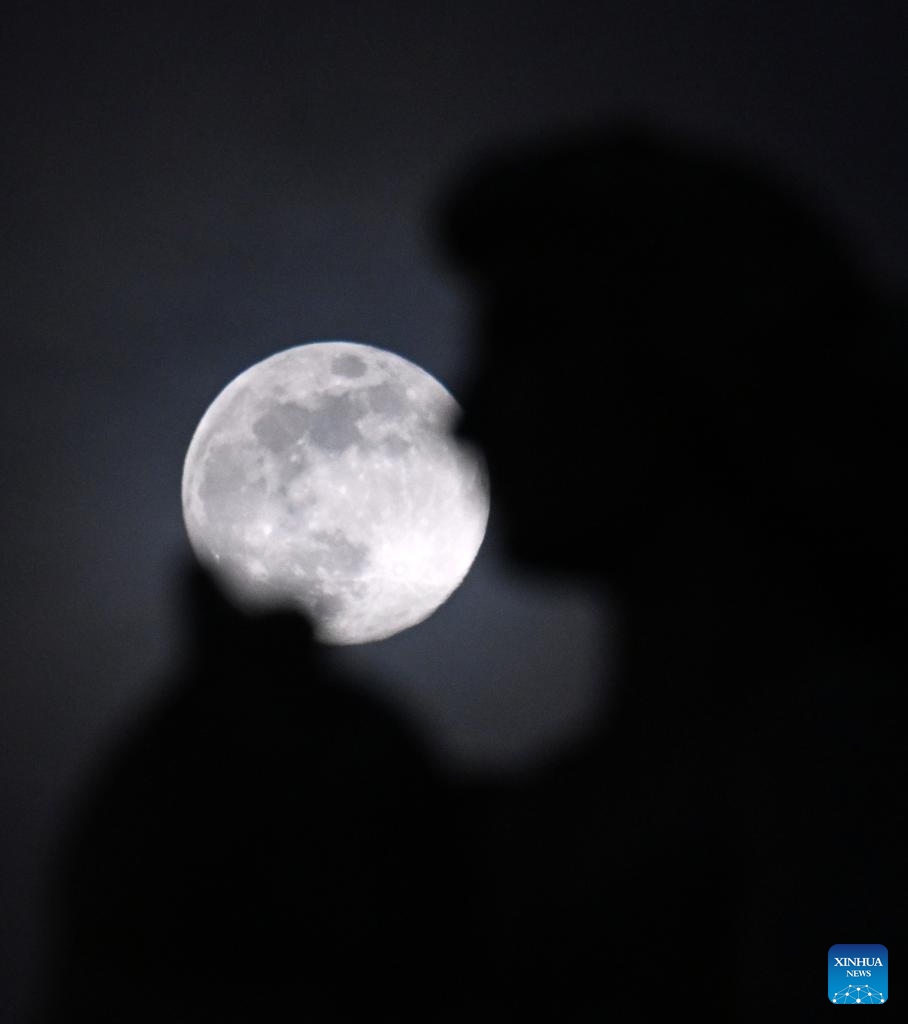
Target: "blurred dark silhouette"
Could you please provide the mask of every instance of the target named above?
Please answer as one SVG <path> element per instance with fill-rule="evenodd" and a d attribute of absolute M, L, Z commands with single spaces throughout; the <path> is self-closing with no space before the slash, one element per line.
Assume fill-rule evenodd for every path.
<path fill-rule="evenodd" d="M 441 948 L 452 921 L 443 901 L 456 898 L 456 885 L 441 872 L 439 841 L 445 798 L 432 760 L 406 726 L 377 701 L 326 673 L 305 620 L 290 611 L 250 617 L 234 609 L 200 569 L 185 580 L 194 656 L 158 712 L 129 738 L 107 766 L 64 851 L 65 873 L 60 892 L 61 943 L 44 1018 L 51 1022 L 118 1024 L 300 1020 L 339 1021 L 365 1020 L 380 1008 L 398 1020 L 425 1021 L 426 1000 L 448 999 L 442 972 L 453 961 Z"/>
<path fill-rule="evenodd" d="M 902 320 L 880 299 L 840 238 L 800 199 L 759 170 L 728 156 L 631 126 L 514 152 L 480 166 L 448 199 L 441 218 L 448 251 L 477 287 L 479 350 L 474 391 L 466 396 L 463 434 L 484 447 L 510 553 L 526 568 L 606 583 L 619 603 L 622 638 L 615 700 L 592 740 L 529 780 L 488 793 L 476 812 L 475 870 L 487 895 L 475 918 L 504 1019 L 575 1021 L 646 1019 L 689 1002 L 712 1020 L 764 1020 L 771 1002 L 808 1021 L 825 1005 L 825 957 L 830 944 L 849 941 L 896 945 L 907 922 L 900 837 L 906 806 L 902 782 L 904 728 L 899 697 L 905 681 L 906 507 L 901 480 L 906 446 L 906 355 Z"/>
<path fill-rule="evenodd" d="M 192 656 L 155 715 L 130 735 L 107 765 L 70 834 L 58 896 L 60 943 L 42 1024 L 229 1024 L 252 1021 L 553 1022 L 655 1020 L 689 1002 L 710 1020 L 763 1021 L 773 1001 L 804 1021 L 825 1005 L 825 952 L 835 942 L 899 943 L 906 917 L 900 837 L 906 807 L 901 785 L 908 512 L 900 483 L 906 439 L 904 321 L 880 299 L 833 231 L 770 177 L 723 155 L 630 129 L 514 153 L 477 170 L 448 201 L 443 222 L 449 249 L 479 287 L 481 355 L 462 431 L 484 447 L 511 557 L 534 572 L 580 576 L 609 587 L 620 603 L 622 643 L 609 713 L 580 744 L 514 781 L 443 779 L 431 755 L 400 718 L 360 688 L 328 674 L 304 620 L 287 611 L 254 617 L 237 612 L 198 569 L 185 579 Z"/>

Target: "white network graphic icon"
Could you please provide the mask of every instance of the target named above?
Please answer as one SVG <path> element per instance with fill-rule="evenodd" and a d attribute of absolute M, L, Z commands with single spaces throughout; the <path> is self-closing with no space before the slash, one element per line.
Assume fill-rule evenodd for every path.
<path fill-rule="evenodd" d="M 886 1001 L 882 992 L 868 985 L 858 986 L 849 985 L 835 994 L 832 1000 L 834 1003 L 849 1004 L 880 1004 Z"/>

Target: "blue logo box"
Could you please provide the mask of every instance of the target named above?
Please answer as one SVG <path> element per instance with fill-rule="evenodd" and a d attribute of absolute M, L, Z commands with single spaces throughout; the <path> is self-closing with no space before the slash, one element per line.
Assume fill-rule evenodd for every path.
<path fill-rule="evenodd" d="M 873 1005 L 888 1002 L 888 949 L 881 944 L 837 944 L 830 947 L 828 954 L 828 996 L 830 1001 L 838 1005 Z"/>

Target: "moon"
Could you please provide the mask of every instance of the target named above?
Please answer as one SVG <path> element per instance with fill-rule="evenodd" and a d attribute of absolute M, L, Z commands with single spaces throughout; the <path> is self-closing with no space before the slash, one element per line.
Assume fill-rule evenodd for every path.
<path fill-rule="evenodd" d="M 291 603 L 311 620 L 317 640 L 330 644 L 356 644 L 385 639 L 426 619 L 455 591 L 472 565 L 485 533 L 489 509 L 488 477 L 481 456 L 452 437 L 460 405 L 438 380 L 408 360 L 378 347 L 343 340 L 307 343 L 275 354 L 244 371 L 223 389 L 204 414 L 190 442 L 181 478 L 184 522 L 194 553 L 241 606 L 253 611 Z"/>

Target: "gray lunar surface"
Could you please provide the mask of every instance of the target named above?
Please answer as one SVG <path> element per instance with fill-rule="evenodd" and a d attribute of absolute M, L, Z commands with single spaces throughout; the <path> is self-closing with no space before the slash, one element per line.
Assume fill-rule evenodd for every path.
<path fill-rule="evenodd" d="M 354 644 L 386 638 L 425 619 L 455 590 L 469 569 L 484 537 L 489 507 L 487 476 L 481 458 L 455 441 L 450 432 L 460 412 L 457 402 L 435 378 L 405 359 L 370 345 L 332 341 L 302 345 L 267 358 L 239 375 L 219 394 L 200 421 L 185 458 L 182 492 L 185 523 L 195 554 L 220 577 L 234 597 L 251 608 L 293 602 L 311 617 L 320 641 L 336 644 Z"/>

